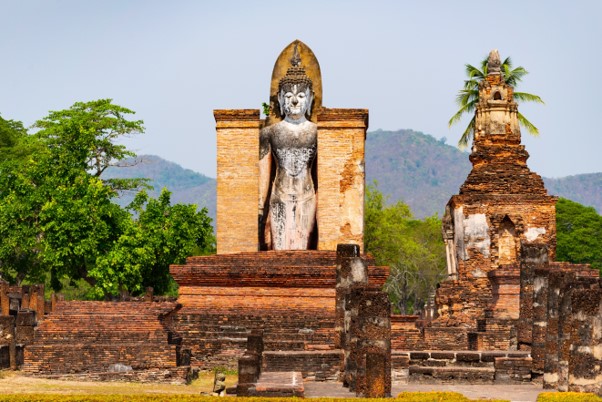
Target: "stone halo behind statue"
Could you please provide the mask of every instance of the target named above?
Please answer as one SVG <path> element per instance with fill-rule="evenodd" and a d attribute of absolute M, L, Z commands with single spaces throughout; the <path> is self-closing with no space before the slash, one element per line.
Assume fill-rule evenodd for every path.
<path fill-rule="evenodd" d="M 297 49 L 301 64 L 305 70 L 305 74 L 311 80 L 314 96 L 311 115 L 309 119 L 316 124 L 317 120 L 317 114 L 322 106 L 322 82 L 320 65 L 314 53 L 306 44 L 299 40 L 295 40 L 284 48 L 276 60 L 272 73 L 269 96 L 271 113 L 266 120 L 266 126 L 277 123 L 285 117 L 279 111 L 278 93 L 280 81 L 286 74 L 291 65 L 291 61 L 294 57 L 295 49 Z"/>

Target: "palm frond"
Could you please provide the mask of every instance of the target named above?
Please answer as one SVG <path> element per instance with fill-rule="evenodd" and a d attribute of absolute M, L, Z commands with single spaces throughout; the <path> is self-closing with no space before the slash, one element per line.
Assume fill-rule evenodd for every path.
<path fill-rule="evenodd" d="M 486 74 L 486 72 L 480 69 L 469 64 L 465 64 L 465 69 L 466 73 L 469 78 L 469 80 L 472 80 L 476 78 L 480 80 L 484 78 Z"/>
<path fill-rule="evenodd" d="M 538 96 L 533 94 L 522 92 L 515 92 L 514 91 L 513 96 L 516 100 L 526 102 L 534 102 L 544 104 L 546 103 Z"/>
<path fill-rule="evenodd" d="M 472 102 L 473 102 L 477 101 L 479 97 L 478 92 L 478 90 L 471 89 L 469 90 L 465 89 L 459 91 L 456 98 L 456 103 L 461 107 Z"/>
<path fill-rule="evenodd" d="M 473 117 L 464 131 L 458 142 L 458 147 L 461 149 L 465 149 L 469 144 L 469 143 L 472 139 L 474 132 L 475 121 L 475 117 Z"/>
<path fill-rule="evenodd" d="M 516 86 L 528 72 L 528 71 L 521 66 L 514 69 L 504 68 L 504 78 L 506 83 L 512 86 Z"/>
<path fill-rule="evenodd" d="M 476 106 L 477 101 L 475 100 L 462 106 L 450 119 L 448 123 L 449 128 L 450 127 L 454 124 L 459 121 L 464 114 L 469 114 L 473 112 Z"/>
<path fill-rule="evenodd" d="M 526 128 L 530 135 L 537 136 L 539 135 L 539 131 L 537 127 L 535 126 L 528 120 L 519 112 L 518 113 L 518 118 L 519 122 L 522 126 Z"/>

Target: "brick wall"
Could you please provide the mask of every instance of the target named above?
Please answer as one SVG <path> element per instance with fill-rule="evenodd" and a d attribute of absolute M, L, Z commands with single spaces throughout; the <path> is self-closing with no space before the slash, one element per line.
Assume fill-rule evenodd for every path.
<path fill-rule="evenodd" d="M 154 303 L 144 302 L 106 302 L 64 301 L 57 303 L 55 310 L 40 323 L 35 332 L 34 344 L 26 347 L 23 370 L 30 373 L 43 374 L 60 374 L 90 372 L 107 372 L 111 365 L 119 363 L 130 366 L 135 370 L 145 370 L 161 368 L 170 369 L 176 367 L 178 347 L 175 343 L 173 335 L 167 328 L 168 315 L 177 307 L 175 302 Z"/>

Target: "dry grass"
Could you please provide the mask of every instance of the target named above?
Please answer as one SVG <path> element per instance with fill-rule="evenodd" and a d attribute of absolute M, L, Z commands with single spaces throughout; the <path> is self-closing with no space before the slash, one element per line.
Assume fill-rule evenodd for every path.
<path fill-rule="evenodd" d="M 118 394 L 122 395 L 141 394 L 192 394 L 211 393 L 214 379 L 213 372 L 200 373 L 199 378 L 188 385 L 145 383 L 121 382 L 103 382 L 45 379 L 25 376 L 15 372 L 2 370 L 0 374 L 0 394 L 22 394 L 27 393 L 48 394 L 83 395 L 103 395 Z M 237 383 L 237 375 L 226 375 L 226 384 L 229 388 Z"/>

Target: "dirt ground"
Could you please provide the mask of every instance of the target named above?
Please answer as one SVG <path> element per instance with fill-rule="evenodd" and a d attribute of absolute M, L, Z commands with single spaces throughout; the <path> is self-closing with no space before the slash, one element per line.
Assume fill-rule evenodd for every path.
<path fill-rule="evenodd" d="M 214 376 L 213 372 L 203 373 L 189 385 L 118 382 L 103 382 L 45 379 L 25 376 L 19 373 L 8 371 L 0 371 L 0 394 L 14 394 L 31 393 L 54 394 L 166 394 L 192 394 L 209 393 L 212 391 Z M 230 387 L 236 384 L 237 375 L 226 375 L 226 386 Z"/>
<path fill-rule="evenodd" d="M 116 382 L 99 382 L 49 379 L 30 377 L 10 371 L 0 371 L 0 394 L 15 394 L 32 393 L 78 395 L 95 394 L 193 394 L 210 393 L 213 385 L 213 372 L 201 373 L 200 377 L 190 385 Z M 393 395 L 403 392 L 452 391 L 459 392 L 473 400 L 494 398 L 514 401 L 535 402 L 539 393 L 543 392 L 541 386 L 529 384 L 521 385 L 436 385 L 414 384 L 393 384 Z M 336 397 L 353 398 L 354 394 L 350 393 L 338 383 L 315 383 L 306 383 L 306 397 Z M 226 382 L 227 387 L 235 385 L 237 380 L 237 375 L 227 375 Z"/>

